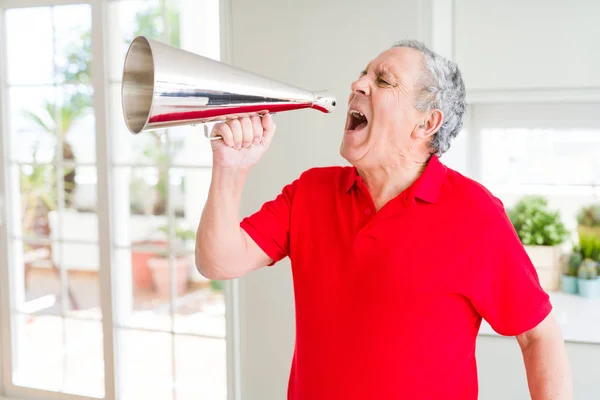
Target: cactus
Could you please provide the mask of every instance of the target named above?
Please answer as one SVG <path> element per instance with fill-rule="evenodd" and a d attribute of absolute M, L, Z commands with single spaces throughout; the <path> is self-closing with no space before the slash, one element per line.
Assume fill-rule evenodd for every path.
<path fill-rule="evenodd" d="M 578 270 L 578 278 L 580 279 L 593 280 L 597 278 L 598 274 L 597 267 L 597 263 L 590 259 L 585 259 L 582 263 Z"/>
<path fill-rule="evenodd" d="M 589 227 L 600 226 L 600 204 L 590 204 L 582 208 L 581 208 L 577 216 L 577 220 L 579 224 L 585 226 Z"/>
<path fill-rule="evenodd" d="M 573 252 L 570 256 L 568 264 L 568 268 L 567 275 L 570 276 L 577 276 L 578 274 L 578 270 L 581 264 L 582 264 L 583 258 L 580 252 Z"/>

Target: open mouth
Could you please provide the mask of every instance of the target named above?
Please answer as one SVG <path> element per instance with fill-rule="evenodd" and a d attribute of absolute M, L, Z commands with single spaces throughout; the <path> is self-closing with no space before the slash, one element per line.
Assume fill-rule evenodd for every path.
<path fill-rule="evenodd" d="M 357 131 L 362 129 L 367 126 L 368 122 L 367 118 L 361 113 L 359 111 L 355 110 L 351 110 L 349 111 L 350 117 L 347 130 L 350 131 Z"/>

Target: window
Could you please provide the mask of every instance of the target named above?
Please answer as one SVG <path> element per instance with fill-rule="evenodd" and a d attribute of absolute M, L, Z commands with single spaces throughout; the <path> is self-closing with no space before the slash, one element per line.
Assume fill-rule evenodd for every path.
<path fill-rule="evenodd" d="M 560 211 L 562 219 L 569 230 L 575 234 L 577 226 L 576 215 L 582 206 L 598 201 L 600 180 L 600 118 L 596 112 L 599 104 L 557 104 L 478 105 L 473 108 L 472 126 L 478 133 L 479 153 L 478 171 L 471 171 L 496 195 L 501 198 L 507 207 L 511 206 L 522 196 L 528 194 L 538 194 L 546 197 L 551 207 Z"/>
<path fill-rule="evenodd" d="M 165 0 L 0 1 L 0 50 L 0 121 L 2 129 L 0 199 L 5 199 L 1 223 L 0 280 L 8 290 L 0 292 L 2 324 L 8 324 L 0 353 L 9 370 L 1 370 L 0 390 L 13 397 L 61 398 L 184 399 L 226 399 L 228 394 L 227 335 L 226 294 L 231 293 L 231 284 L 203 279 L 195 270 L 193 258 L 194 234 L 206 198 L 211 172 L 211 150 L 199 127 L 183 127 L 131 135 L 123 122 L 120 98 L 122 64 L 129 44 L 136 35 L 144 35 L 216 59 L 220 58 L 219 1 Z M 105 54 L 105 60 L 93 59 L 96 54 Z"/>

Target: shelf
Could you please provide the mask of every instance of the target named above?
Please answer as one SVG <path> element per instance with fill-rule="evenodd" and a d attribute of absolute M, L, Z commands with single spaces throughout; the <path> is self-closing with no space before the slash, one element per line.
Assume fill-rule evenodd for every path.
<path fill-rule="evenodd" d="M 563 337 L 566 342 L 589 343 L 600 344 L 600 298 L 590 299 L 575 295 L 559 292 L 552 292 L 550 295 L 552 304 L 554 308 L 553 312 L 561 326 Z M 479 335 L 502 337 L 492 329 L 488 323 L 484 320 L 481 325 Z"/>

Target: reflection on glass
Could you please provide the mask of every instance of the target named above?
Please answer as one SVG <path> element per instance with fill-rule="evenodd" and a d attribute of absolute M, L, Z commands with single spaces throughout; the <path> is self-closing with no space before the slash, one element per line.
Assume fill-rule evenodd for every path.
<path fill-rule="evenodd" d="M 226 400 L 227 396 L 226 344 L 225 340 L 181 335 L 175 335 L 175 362 L 176 396 L 177 400 L 192 400 L 199 399 Z"/>
<path fill-rule="evenodd" d="M 173 400 L 173 367 L 172 335 L 168 333 L 140 331 L 125 329 L 120 329 L 117 334 L 120 345 L 121 352 L 118 358 L 119 365 L 117 367 L 121 374 L 122 382 L 118 396 L 125 400 Z"/>

